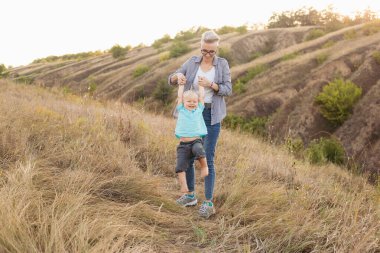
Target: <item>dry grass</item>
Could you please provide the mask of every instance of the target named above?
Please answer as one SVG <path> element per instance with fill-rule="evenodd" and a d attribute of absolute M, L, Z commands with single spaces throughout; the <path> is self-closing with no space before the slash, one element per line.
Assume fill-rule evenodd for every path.
<path fill-rule="evenodd" d="M 368 184 L 364 178 L 352 175 L 335 166 L 316 167 L 295 160 L 279 147 L 269 145 L 253 138 L 223 130 L 220 140 L 216 159 L 217 175 L 215 202 L 218 214 L 208 221 L 198 218 L 194 208 L 183 209 L 176 206 L 174 201 L 179 188 L 174 177 L 175 147 L 177 142 L 173 136 L 174 120 L 134 110 L 124 105 L 101 103 L 62 93 L 58 90 L 47 91 L 39 88 L 14 84 L 1 81 L 0 89 L 0 252 L 376 252 L 380 250 L 379 190 Z M 198 195 L 202 200 L 202 182 L 198 179 L 197 189 Z"/>

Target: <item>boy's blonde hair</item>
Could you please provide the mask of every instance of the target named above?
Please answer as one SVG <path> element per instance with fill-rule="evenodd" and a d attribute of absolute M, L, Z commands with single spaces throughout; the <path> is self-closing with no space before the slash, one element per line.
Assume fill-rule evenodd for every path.
<path fill-rule="evenodd" d="M 196 92 L 193 90 L 188 90 L 183 93 L 183 98 L 197 98 L 198 100 L 198 96 L 197 92 Z"/>

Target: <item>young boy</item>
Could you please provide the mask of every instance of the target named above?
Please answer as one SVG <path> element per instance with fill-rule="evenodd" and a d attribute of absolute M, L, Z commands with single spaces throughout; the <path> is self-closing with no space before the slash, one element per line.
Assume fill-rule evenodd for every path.
<path fill-rule="evenodd" d="M 201 176 L 204 177 L 208 175 L 208 168 L 206 158 L 205 150 L 204 150 L 202 137 L 207 136 L 207 130 L 202 113 L 204 109 L 204 87 L 199 86 L 199 95 L 193 90 L 184 91 L 184 85 L 179 85 L 178 92 L 178 101 L 177 105 L 178 117 L 175 132 L 176 137 L 180 139 L 180 143 L 177 147 L 177 160 L 176 171 L 181 188 L 181 192 L 190 195 L 186 180 L 186 171 L 189 165 L 190 160 L 194 157 L 200 162 L 201 168 Z M 188 205 L 193 205 L 197 203 L 190 203 Z"/>

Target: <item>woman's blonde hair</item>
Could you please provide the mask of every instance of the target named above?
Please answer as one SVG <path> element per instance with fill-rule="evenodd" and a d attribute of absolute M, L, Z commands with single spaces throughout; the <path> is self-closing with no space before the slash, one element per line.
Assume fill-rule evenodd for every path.
<path fill-rule="evenodd" d="M 218 47 L 219 43 L 220 37 L 217 35 L 215 31 L 211 30 L 210 30 L 203 33 L 201 39 L 201 45 L 202 47 L 204 43 L 214 43 L 216 42 Z"/>

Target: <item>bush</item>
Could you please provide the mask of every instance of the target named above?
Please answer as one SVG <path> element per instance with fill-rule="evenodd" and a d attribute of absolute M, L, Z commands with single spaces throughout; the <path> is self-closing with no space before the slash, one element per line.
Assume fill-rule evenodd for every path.
<path fill-rule="evenodd" d="M 312 141 L 306 151 L 307 158 L 311 164 L 322 164 L 330 162 L 340 165 L 344 163 L 345 159 L 345 151 L 341 143 L 337 139 L 325 138 L 320 138 L 320 139 Z"/>
<path fill-rule="evenodd" d="M 267 120 L 268 122 L 268 117 L 258 117 L 244 118 L 244 117 L 232 114 L 228 114 L 224 119 L 222 124 L 228 128 L 236 130 L 236 129 L 240 130 L 244 132 L 250 133 L 254 135 L 261 136 L 263 137 L 267 135 L 266 126 Z"/>
<path fill-rule="evenodd" d="M 91 52 L 84 52 L 73 54 L 67 54 L 59 56 L 49 56 L 44 58 L 40 58 L 33 61 L 32 63 L 40 63 L 53 62 L 60 61 L 77 60 L 77 61 L 104 54 L 102 51 L 93 51 L 95 52 L 89 51 Z"/>
<path fill-rule="evenodd" d="M 31 76 L 20 76 L 14 79 L 16 81 L 14 82 L 25 84 L 32 84 L 34 82 L 34 78 Z"/>
<path fill-rule="evenodd" d="M 372 56 L 376 63 L 380 65 L 380 51 L 375 51 L 372 55 Z"/>
<path fill-rule="evenodd" d="M 323 43 L 322 47 L 323 49 L 328 48 L 334 45 L 336 42 L 332 40 L 327 41 L 324 45 Z"/>
<path fill-rule="evenodd" d="M 169 50 L 170 54 L 170 58 L 175 58 L 185 54 L 190 51 L 190 50 L 189 46 L 185 43 L 181 41 L 175 41 L 171 46 Z"/>
<path fill-rule="evenodd" d="M 301 158 L 304 150 L 304 144 L 301 138 L 297 137 L 298 138 L 290 138 L 290 137 L 285 139 L 285 145 L 288 151 L 289 152 L 298 158 Z"/>
<path fill-rule="evenodd" d="M 320 37 L 324 36 L 326 33 L 326 32 L 320 29 L 314 29 L 312 30 L 308 33 L 308 34 L 305 39 L 307 41 L 313 40 Z"/>
<path fill-rule="evenodd" d="M 257 52 L 252 52 L 249 58 L 249 61 L 252 61 L 264 55 L 262 52 L 256 51 Z"/>
<path fill-rule="evenodd" d="M 356 30 L 352 29 L 344 33 L 344 39 L 347 40 L 351 40 L 357 38 L 357 34 Z"/>
<path fill-rule="evenodd" d="M 159 56 L 159 62 L 163 62 L 169 60 L 170 58 L 170 52 L 166 52 L 168 51 L 161 53 Z"/>
<path fill-rule="evenodd" d="M 229 26 L 224 26 L 216 30 L 216 33 L 220 35 L 221 35 L 234 32 L 236 31 L 236 28 Z"/>
<path fill-rule="evenodd" d="M 159 81 L 153 92 L 153 97 L 157 100 L 161 101 L 162 103 L 166 105 L 171 103 L 173 99 L 172 95 L 174 88 L 168 84 L 166 79 L 163 79 Z"/>
<path fill-rule="evenodd" d="M 257 76 L 258 75 L 262 73 L 268 69 L 268 65 L 262 64 L 260 64 L 251 69 L 249 69 L 247 73 L 241 77 L 237 79 L 234 85 L 233 86 L 233 91 L 238 94 L 240 94 L 246 92 L 247 88 L 246 87 L 246 83 Z"/>
<path fill-rule="evenodd" d="M 0 64 L 0 78 L 6 78 L 8 75 L 7 69 L 5 65 L 4 64 Z"/>
<path fill-rule="evenodd" d="M 236 28 L 236 31 L 240 34 L 244 34 L 248 32 L 247 27 L 246 25 L 242 25 L 244 26 L 240 26 Z"/>
<path fill-rule="evenodd" d="M 133 77 L 136 78 L 142 75 L 148 71 L 149 71 L 149 67 L 147 65 L 141 64 L 142 65 L 138 65 L 135 69 L 133 73 Z"/>
<path fill-rule="evenodd" d="M 117 44 L 113 46 L 109 51 L 111 53 L 112 53 L 113 58 L 117 59 L 121 59 L 125 57 L 126 53 L 130 50 L 131 47 L 129 46 L 125 47 L 125 48 L 120 46 L 120 45 Z"/>
<path fill-rule="evenodd" d="M 329 54 L 328 56 L 328 53 L 324 52 L 325 53 L 321 53 L 316 56 L 316 60 L 318 65 L 320 65 L 324 63 L 328 58 Z"/>
<path fill-rule="evenodd" d="M 167 34 L 165 35 L 161 38 L 157 40 L 154 41 L 152 45 L 155 49 L 158 49 L 159 48 L 164 44 L 171 41 L 172 40 L 170 36 L 170 35 Z"/>
<path fill-rule="evenodd" d="M 195 28 L 191 28 L 191 29 L 185 31 L 181 31 L 178 33 L 176 35 L 174 39 L 177 41 L 184 41 L 192 39 L 196 37 L 197 35 L 197 30 Z"/>
<path fill-rule="evenodd" d="M 244 83 L 239 79 L 234 83 L 233 88 L 233 92 L 236 94 L 241 94 L 246 92 L 247 90 L 246 83 Z"/>
<path fill-rule="evenodd" d="M 377 33 L 380 32 L 380 20 L 377 20 L 365 25 L 362 30 L 363 30 L 363 34 L 367 36 L 369 36 Z"/>
<path fill-rule="evenodd" d="M 281 60 L 282 61 L 286 61 L 294 59 L 300 54 L 296 52 L 288 54 L 287 54 L 282 57 Z"/>
<path fill-rule="evenodd" d="M 320 111 L 323 116 L 334 125 L 341 125 L 350 115 L 354 105 L 359 99 L 362 93 L 362 89 L 350 81 L 345 81 L 342 79 L 336 79 L 323 87 L 323 91 L 317 95 L 316 100 L 317 103 L 320 104 Z"/>
<path fill-rule="evenodd" d="M 97 85 L 97 84 L 94 77 L 92 76 L 91 75 L 88 79 L 88 87 L 87 89 L 90 95 L 94 95 L 92 94 L 96 91 Z"/>

